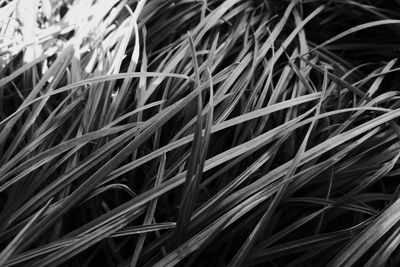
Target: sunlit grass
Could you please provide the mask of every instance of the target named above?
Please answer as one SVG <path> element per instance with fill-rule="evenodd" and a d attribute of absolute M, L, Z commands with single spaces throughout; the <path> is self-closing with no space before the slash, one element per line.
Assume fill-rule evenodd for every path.
<path fill-rule="evenodd" d="M 400 5 L 381 1 L 294 1 L 219 1 L 104 0 L 90 1 L 15 1 L 0 1 L 0 266 L 320 266 L 396 266 L 400 261 L 398 255 L 400 212 L 399 196 L 400 112 L 398 49 L 400 20 Z"/>

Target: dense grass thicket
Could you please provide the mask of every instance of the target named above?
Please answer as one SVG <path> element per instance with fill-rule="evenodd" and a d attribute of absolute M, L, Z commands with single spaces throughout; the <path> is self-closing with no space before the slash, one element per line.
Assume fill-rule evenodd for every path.
<path fill-rule="evenodd" d="M 176 0 L 0 0 L 0 266 L 347 266 L 400 266 L 400 89 L 400 64 L 396 61 L 400 53 L 400 1 L 336 0 Z"/>

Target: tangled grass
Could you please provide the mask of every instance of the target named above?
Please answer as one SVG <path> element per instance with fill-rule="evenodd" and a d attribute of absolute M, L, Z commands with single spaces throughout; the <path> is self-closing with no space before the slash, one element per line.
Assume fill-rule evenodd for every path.
<path fill-rule="evenodd" d="M 61 0 L 0 0 L 0 266 L 362 266 L 397 266 L 400 261 L 398 246 L 400 242 L 399 122 L 400 112 L 399 76 L 400 6 L 397 1 L 337 0 L 259 0 L 183 0 L 179 1 L 145 0 Z"/>

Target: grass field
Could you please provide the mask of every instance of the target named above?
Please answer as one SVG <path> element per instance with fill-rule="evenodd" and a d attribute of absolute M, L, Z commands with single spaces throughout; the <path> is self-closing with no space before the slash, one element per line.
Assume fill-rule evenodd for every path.
<path fill-rule="evenodd" d="M 332 266 L 400 266 L 400 119 L 400 65 L 397 61 L 400 51 L 400 1 L 336 0 L 175 0 L 0 0 L 0 266 Z"/>

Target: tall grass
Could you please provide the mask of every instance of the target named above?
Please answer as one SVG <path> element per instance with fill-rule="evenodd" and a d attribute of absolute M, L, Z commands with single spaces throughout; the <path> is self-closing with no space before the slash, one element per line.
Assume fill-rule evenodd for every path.
<path fill-rule="evenodd" d="M 0 266 L 353 266 L 395 266 L 399 264 L 400 223 L 399 140 L 400 95 L 398 88 L 400 25 L 400 6 L 396 1 L 305 0 L 301 1 L 185 0 L 180 1 L 142 0 L 53 1 L 2 0 L 0 6 Z"/>

